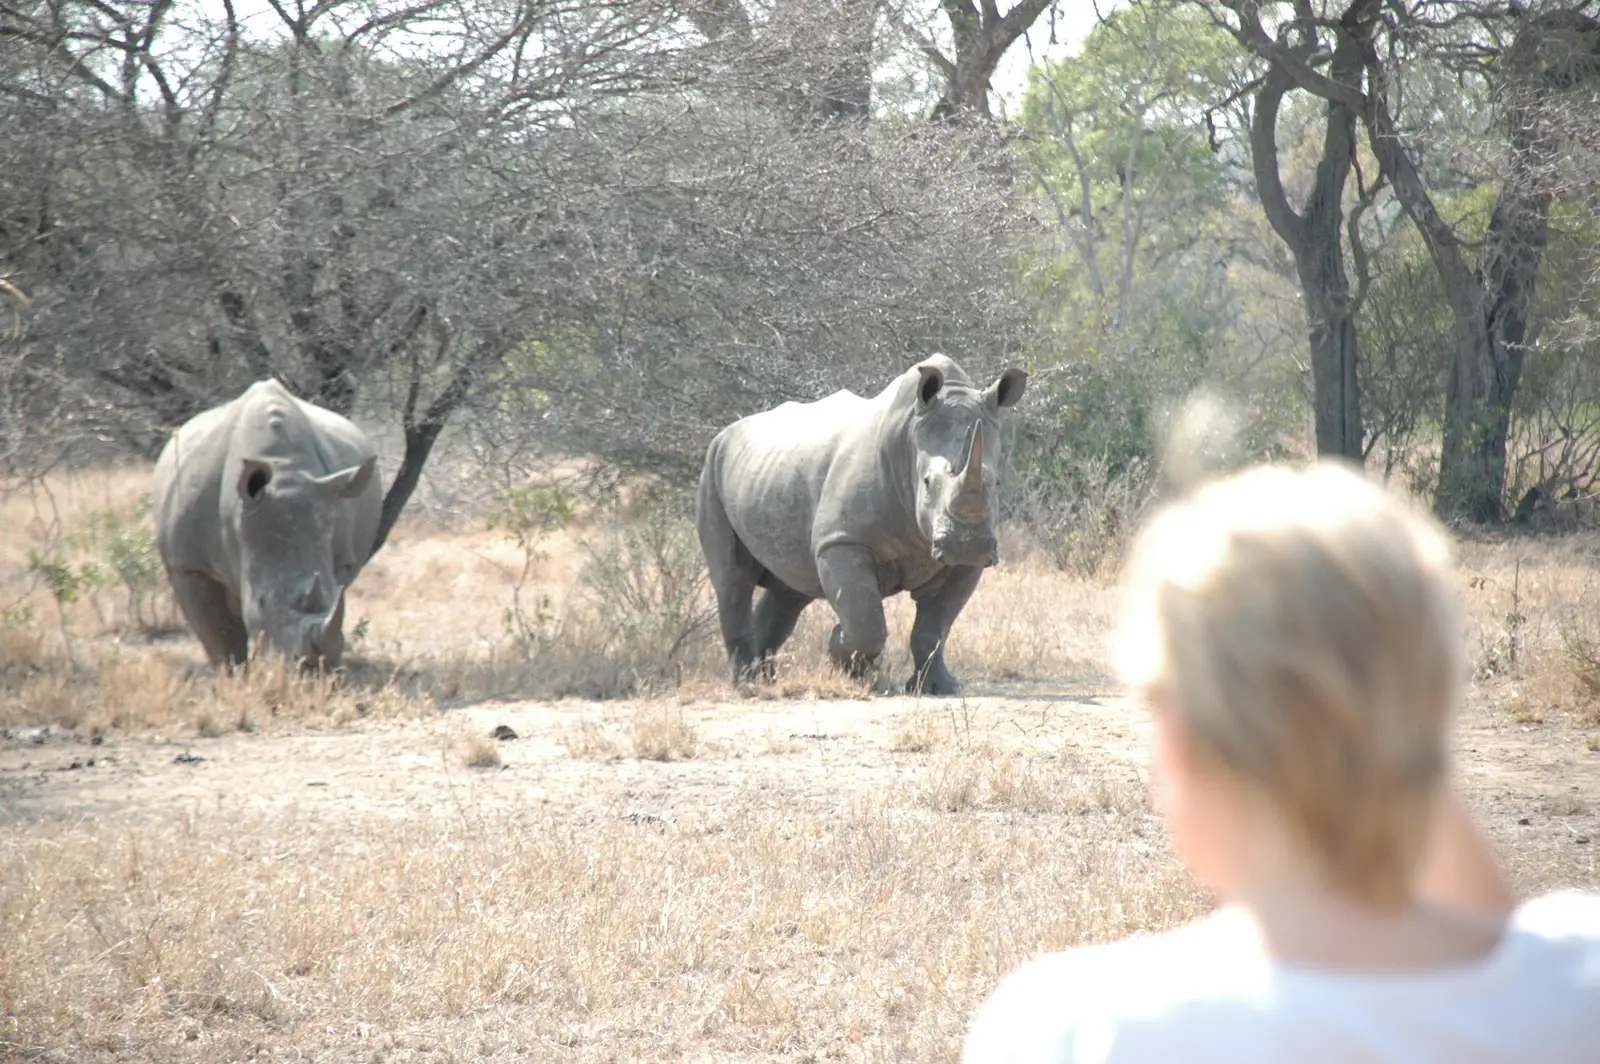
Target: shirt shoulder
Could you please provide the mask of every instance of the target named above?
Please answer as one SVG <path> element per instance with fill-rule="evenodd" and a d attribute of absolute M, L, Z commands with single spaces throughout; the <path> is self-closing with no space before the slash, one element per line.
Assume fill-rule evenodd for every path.
<path fill-rule="evenodd" d="M 1531 933 L 1543 938 L 1562 939 L 1570 938 L 1593 939 L 1600 945 L 1600 893 L 1575 890 L 1561 890 L 1522 903 L 1512 915 L 1511 922 L 1515 929 Z"/>
<path fill-rule="evenodd" d="M 1230 972 L 1229 958 L 1249 957 L 1253 951 L 1219 948 L 1236 942 L 1237 929 L 1213 917 L 1168 933 L 1143 935 L 1108 944 L 1082 947 L 1039 956 L 1018 967 L 1002 981 L 974 1018 L 965 1043 L 961 1064 L 1086 1064 L 1106 1059 L 1115 1033 L 1126 1024 L 1170 1012 L 1189 1004 L 1231 996 L 1246 980 L 1238 969 Z"/>

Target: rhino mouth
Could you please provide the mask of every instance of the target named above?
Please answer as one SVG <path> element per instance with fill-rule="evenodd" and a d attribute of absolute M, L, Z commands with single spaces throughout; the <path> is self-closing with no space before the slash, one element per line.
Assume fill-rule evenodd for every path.
<path fill-rule="evenodd" d="M 998 544 L 993 536 L 961 536 L 936 539 L 932 547 L 932 557 L 939 564 L 952 567 L 960 566 L 991 567 L 999 562 Z"/>

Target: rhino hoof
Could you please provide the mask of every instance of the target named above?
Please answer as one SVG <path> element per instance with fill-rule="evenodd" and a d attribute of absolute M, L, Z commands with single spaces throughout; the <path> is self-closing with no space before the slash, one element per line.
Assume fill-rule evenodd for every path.
<path fill-rule="evenodd" d="M 920 684 L 918 676 L 914 674 L 906 681 L 905 688 L 906 693 L 935 697 L 958 695 L 961 689 L 961 684 L 952 675 L 923 677 Z"/>

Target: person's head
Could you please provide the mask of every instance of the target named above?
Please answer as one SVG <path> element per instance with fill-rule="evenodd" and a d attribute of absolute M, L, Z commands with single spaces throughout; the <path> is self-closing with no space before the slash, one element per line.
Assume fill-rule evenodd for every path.
<path fill-rule="evenodd" d="M 1263 466 L 1211 483 L 1158 513 L 1138 536 L 1128 566 L 1118 665 L 1123 677 L 1153 708 L 1157 733 L 1154 779 L 1179 850 L 1198 876 L 1225 894 L 1239 870 L 1230 866 L 1264 818 L 1308 871 L 1328 887 L 1381 908 L 1407 900 L 1446 763 L 1446 730 L 1464 678 L 1463 646 L 1449 573 L 1450 545 L 1442 527 L 1344 465 L 1320 464 L 1306 469 Z"/>

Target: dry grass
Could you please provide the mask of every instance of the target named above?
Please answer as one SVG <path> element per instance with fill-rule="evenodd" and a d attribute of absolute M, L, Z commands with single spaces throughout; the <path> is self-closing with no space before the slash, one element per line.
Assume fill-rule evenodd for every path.
<path fill-rule="evenodd" d="M 680 760 L 694 757 L 697 751 L 697 741 L 695 731 L 685 718 L 682 707 L 657 703 L 642 705 L 635 710 L 632 725 L 632 745 L 634 756 L 647 760 L 664 761 Z"/>
<path fill-rule="evenodd" d="M 30 887 L 0 891 L 0 914 L 17 945 L 0 956 L 11 1046 L 85 1046 L 132 1059 L 215 1060 L 245 1052 L 252 1042 L 301 1049 L 343 1044 L 376 1060 L 425 1046 L 471 1059 L 614 1060 L 866 1058 L 951 1061 L 970 1009 L 1000 974 L 1039 945 L 1105 939 L 1133 926 L 1162 927 L 1203 910 L 1204 902 L 1168 858 L 1102 820 L 1085 829 L 1045 816 L 1005 823 L 868 804 L 826 821 L 785 817 L 750 795 L 728 810 L 726 832 L 651 823 L 583 827 L 527 815 L 444 824 L 421 820 L 357 824 L 359 844 L 332 846 L 314 823 L 240 820 L 205 812 L 173 825 L 118 824 L 115 830 L 7 840 L 4 864 Z"/>
<path fill-rule="evenodd" d="M 979 809 L 1076 815 L 1095 812 L 1150 821 L 1134 833 L 1160 833 L 1148 803 L 1147 784 L 1135 774 L 1125 771 L 1111 773 L 1064 752 L 1038 754 L 987 743 L 974 748 L 954 750 L 936 759 L 915 792 L 916 802 L 947 813 Z"/>
<path fill-rule="evenodd" d="M 467 768 L 482 769 L 500 768 L 503 763 L 497 742 L 493 739 L 482 735 L 473 735 L 466 738 L 462 744 L 461 761 Z"/>
<path fill-rule="evenodd" d="M 894 732 L 891 745 L 893 751 L 903 753 L 924 753 L 934 750 L 946 737 L 938 719 L 932 712 L 919 705 Z"/>
<path fill-rule="evenodd" d="M 618 536 L 581 524 L 543 537 L 529 566 L 523 600 L 545 603 L 538 638 L 508 639 L 505 612 L 526 559 L 504 535 L 484 529 L 443 532 L 420 516 L 401 523 L 383 552 L 368 565 L 348 596 L 348 686 L 425 695 L 445 704 L 496 698 L 676 694 L 689 700 L 733 697 L 716 634 L 703 626 L 684 631 L 647 617 L 635 623 L 610 614 L 606 589 L 585 575 Z M 192 640 L 150 643 L 146 628 L 132 627 L 122 588 L 89 587 L 58 616 L 58 605 L 29 566 L 29 551 L 53 551 L 71 565 L 96 561 L 78 534 L 104 513 L 132 513 L 149 481 L 146 467 L 66 475 L 0 496 L 0 526 L 19 531 L 0 543 L 0 682 L 4 720 L 136 727 L 188 715 L 209 730 L 261 723 L 258 712 L 221 692 L 218 707 L 184 689 L 209 672 Z M 1600 552 L 1582 535 L 1463 542 L 1461 583 L 1477 682 L 1517 722 L 1534 726 L 1554 713 L 1600 727 L 1600 586 L 1594 573 Z M 972 687 L 1023 682 L 1082 688 L 1107 684 L 1103 647 L 1116 605 L 1109 583 L 1069 576 L 1014 548 L 1006 565 L 987 575 L 951 633 L 947 654 L 953 669 Z M 834 670 L 823 651 L 833 619 L 824 603 L 808 610 L 779 659 L 776 683 L 751 685 L 735 696 L 757 702 L 861 697 L 865 688 Z M 891 637 L 885 676 L 896 685 L 911 671 L 905 643 L 914 610 L 905 595 L 887 603 Z M 661 581 L 621 563 L 637 557 L 605 555 L 614 577 L 634 582 L 622 590 L 671 600 Z M 340 711 L 334 689 L 303 685 L 293 695 L 308 715 Z M 264 682 L 241 693 L 246 702 L 260 693 L 272 714 L 289 698 L 281 682 L 275 695 Z M 667 527 L 665 548 L 682 547 L 684 529 Z M 925 749 L 937 739 L 905 734 L 906 749 Z M 667 602 L 662 606 L 694 616 L 705 604 Z M 171 618 L 170 598 L 140 612 Z M 687 594 L 705 595 L 676 573 Z"/>
<path fill-rule="evenodd" d="M 621 739 L 610 729 L 595 721 L 586 718 L 563 730 L 561 740 L 565 748 L 572 757 L 600 761 L 613 761 L 622 758 L 624 746 Z"/>

